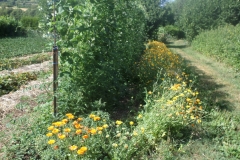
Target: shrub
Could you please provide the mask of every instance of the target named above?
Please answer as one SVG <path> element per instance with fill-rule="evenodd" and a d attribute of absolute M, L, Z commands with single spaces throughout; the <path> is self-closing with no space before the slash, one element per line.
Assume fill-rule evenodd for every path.
<path fill-rule="evenodd" d="M 180 30 L 177 26 L 169 25 L 168 25 L 164 27 L 165 32 L 173 37 L 178 38 L 176 39 L 184 38 L 184 32 Z"/>
<path fill-rule="evenodd" d="M 13 18 L 1 16 L 0 19 L 0 38 L 6 37 L 10 37 L 21 36 L 26 35 L 26 30 L 20 27 L 17 21 L 16 22 Z"/>
<path fill-rule="evenodd" d="M 223 27 L 219 27 L 218 29 L 206 31 L 197 36 L 192 43 L 193 48 L 198 51 L 208 56 L 214 57 L 217 61 L 222 61 L 230 65 L 235 67 L 238 71 L 240 68 L 240 63 L 239 59 L 240 57 L 240 51 L 239 38 L 238 34 L 240 31 L 240 25 L 235 26 L 229 25 Z"/>
<path fill-rule="evenodd" d="M 38 27 L 38 21 L 39 21 L 37 17 L 22 17 L 21 20 L 21 24 L 24 28 L 28 28 L 37 29 Z"/>

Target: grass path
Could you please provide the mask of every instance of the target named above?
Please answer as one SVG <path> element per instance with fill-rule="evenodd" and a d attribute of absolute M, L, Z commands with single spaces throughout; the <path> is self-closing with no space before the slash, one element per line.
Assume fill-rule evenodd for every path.
<path fill-rule="evenodd" d="M 181 40 L 177 40 L 179 41 L 171 42 L 168 46 L 172 51 L 178 54 L 182 57 L 187 61 L 188 65 L 190 65 L 194 72 L 197 73 L 200 79 L 200 83 L 199 86 L 201 90 L 208 90 L 213 98 L 212 101 L 218 106 L 223 109 L 227 109 L 234 110 L 235 115 L 240 113 L 240 73 L 235 71 L 235 70 L 226 64 L 220 63 L 213 59 L 205 56 L 195 51 L 190 47 L 186 45 L 185 41 Z"/>

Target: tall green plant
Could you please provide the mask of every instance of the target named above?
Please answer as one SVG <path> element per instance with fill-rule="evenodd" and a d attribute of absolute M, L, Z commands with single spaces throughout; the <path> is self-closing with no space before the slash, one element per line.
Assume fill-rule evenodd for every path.
<path fill-rule="evenodd" d="M 64 0 L 59 4 L 58 8 L 59 12 L 57 16 L 56 28 L 62 38 L 58 43 L 62 52 L 61 61 L 62 64 L 60 93 L 59 94 L 61 110 L 63 112 L 69 111 L 74 112 L 80 112 L 85 111 L 91 108 L 94 102 L 100 100 L 106 103 L 109 109 L 115 106 L 125 107 L 120 103 L 128 99 L 128 88 L 130 88 L 137 76 L 133 73 L 133 66 L 142 52 L 144 39 L 145 18 L 138 1 L 128 1 L 122 0 L 118 1 L 106 0 L 99 2 L 91 0 L 84 1 Z"/>

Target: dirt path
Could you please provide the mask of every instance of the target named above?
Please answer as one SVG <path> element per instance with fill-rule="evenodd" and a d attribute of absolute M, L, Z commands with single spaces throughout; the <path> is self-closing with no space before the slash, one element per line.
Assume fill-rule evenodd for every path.
<path fill-rule="evenodd" d="M 224 64 L 218 62 L 195 51 L 190 47 L 186 45 L 186 44 L 183 40 L 179 40 L 172 43 L 167 46 L 174 52 L 178 54 L 185 59 L 194 71 L 194 72 L 198 74 L 200 79 L 201 84 L 201 89 L 205 89 L 212 92 L 210 96 L 213 96 L 213 100 L 220 108 L 225 109 L 232 109 L 238 113 L 240 112 L 240 73 L 235 71 L 234 69 Z"/>

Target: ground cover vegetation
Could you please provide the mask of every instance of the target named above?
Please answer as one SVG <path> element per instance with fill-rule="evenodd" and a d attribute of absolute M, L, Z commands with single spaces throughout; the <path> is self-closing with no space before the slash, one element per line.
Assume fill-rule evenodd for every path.
<path fill-rule="evenodd" d="M 9 38 L 4 38 L 0 39 L 0 57 L 1 59 L 12 58 L 14 57 L 27 55 L 36 53 L 40 53 L 52 50 L 50 48 L 49 50 L 48 44 L 49 40 L 40 36 L 31 36 L 27 37 Z"/>
<path fill-rule="evenodd" d="M 194 39 L 192 43 L 193 48 L 202 53 L 208 56 L 209 56 L 213 57 L 219 61 L 222 61 L 232 66 L 234 66 L 239 72 L 240 66 L 240 45 L 239 43 L 240 39 L 238 34 L 240 31 L 240 25 L 233 26 L 231 25 L 227 25 L 223 27 L 219 27 L 218 29 L 206 31 L 203 32 Z"/>
<path fill-rule="evenodd" d="M 28 58 L 22 58 L 21 61 L 17 60 L 16 58 L 8 59 L 7 58 L 1 59 L 0 66 L 0 71 L 5 70 L 10 70 L 15 69 L 21 67 L 25 65 L 35 64 L 38 63 L 42 63 L 42 62 L 50 60 L 51 58 L 48 54 L 44 53 L 42 54 L 35 54 L 32 56 Z"/>
<path fill-rule="evenodd" d="M 173 17 L 177 15 L 170 10 L 179 3 L 187 10 L 188 1 L 176 0 L 169 4 L 164 1 L 150 1 L 154 4 L 159 4 L 160 8 L 155 10 L 156 5 L 148 5 L 148 2 L 140 0 L 128 1 L 122 0 L 118 1 L 106 0 L 100 2 L 93 0 L 82 1 L 76 0 L 65 0 L 57 2 L 56 22 L 50 22 L 42 28 L 50 27 L 48 31 L 53 31 L 55 25 L 60 38 L 57 43 L 61 52 L 61 66 L 58 91 L 54 94 L 58 99 L 58 116 L 52 116 L 52 110 L 51 99 L 53 94 L 49 94 L 43 99 L 39 98 L 39 105 L 33 109 L 31 113 L 27 113 L 18 119 L 10 116 L 5 120 L 9 129 L 16 130 L 10 135 L 11 141 L 2 141 L 6 145 L 2 150 L 5 159 L 129 159 L 188 159 L 194 156 L 198 159 L 235 159 L 240 158 L 239 137 L 239 126 L 240 118 L 228 111 L 222 111 L 218 105 L 211 101 L 210 90 L 203 89 L 199 80 L 183 59 L 168 49 L 164 43 L 156 41 L 147 42 L 148 38 L 156 39 L 169 34 L 176 37 L 183 29 L 188 40 L 192 40 L 199 32 L 189 32 L 188 20 L 185 26 L 173 26 Z M 43 10 L 49 20 L 53 18 L 50 9 Z M 233 8 L 233 15 L 236 15 L 234 6 L 229 5 Z M 17 128 L 24 128 L 24 130 L 16 131 Z M 172 20 L 166 21 L 168 16 Z"/>

